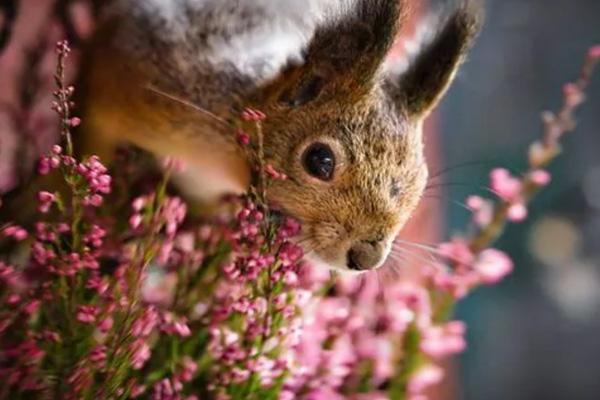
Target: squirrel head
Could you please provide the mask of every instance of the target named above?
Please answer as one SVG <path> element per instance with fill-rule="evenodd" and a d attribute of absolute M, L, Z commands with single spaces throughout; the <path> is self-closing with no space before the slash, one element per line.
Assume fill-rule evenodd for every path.
<path fill-rule="evenodd" d="M 395 72 L 385 66 L 384 60 L 394 40 L 401 15 L 400 2 L 392 0 L 360 0 L 338 21 L 323 24 L 316 32 L 306 51 L 304 63 L 291 66 L 272 82 L 258 91 L 253 104 L 269 116 L 264 122 L 264 148 L 267 161 L 287 175 L 289 179 L 274 181 L 268 191 L 269 201 L 283 212 L 299 220 L 303 227 L 300 240 L 309 260 L 345 271 L 364 271 L 376 268 L 383 264 L 399 231 L 414 210 L 426 186 L 427 172 L 421 137 L 423 120 L 437 103 L 448 87 L 479 29 L 481 9 L 472 1 L 463 1 L 440 25 L 438 32 L 422 47 L 403 72 Z"/>

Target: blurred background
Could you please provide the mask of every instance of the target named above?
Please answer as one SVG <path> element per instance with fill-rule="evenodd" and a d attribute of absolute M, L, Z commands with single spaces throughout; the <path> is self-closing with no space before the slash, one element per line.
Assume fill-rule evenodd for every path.
<path fill-rule="evenodd" d="M 516 271 L 498 286 L 478 290 L 459 306 L 458 316 L 467 322 L 469 347 L 459 362 L 459 399 L 513 400 L 600 399 L 600 76 L 596 76 L 588 91 L 588 101 L 579 112 L 577 130 L 564 139 L 564 153 L 551 168 L 553 182 L 530 206 L 531 216 L 526 223 L 510 226 L 497 246 L 512 255 Z M 600 0 L 497 0 L 486 2 L 487 16 L 482 35 L 434 119 L 440 143 L 442 168 L 452 168 L 442 178 L 448 236 L 465 225 L 470 213 L 458 205 L 470 193 L 477 192 L 484 195 L 488 172 L 492 166 L 504 166 L 516 174 L 524 170 L 527 147 L 541 132 L 540 112 L 547 109 L 554 110 L 560 106 L 562 84 L 577 77 L 582 58 L 589 46 L 600 41 Z"/>
<path fill-rule="evenodd" d="M 580 109 L 578 130 L 565 139 L 563 156 L 551 167 L 554 183 L 539 196 L 530 208 L 531 217 L 526 223 L 510 226 L 498 247 L 514 256 L 516 271 L 498 286 L 479 289 L 459 306 L 458 317 L 467 321 L 469 349 L 454 365 L 454 379 L 447 382 L 436 397 L 441 399 L 532 400 L 575 399 L 600 399 L 600 310 L 600 78 L 598 74 L 589 89 L 589 101 Z M 487 0 L 487 23 L 479 40 L 445 100 L 428 122 L 427 147 L 432 173 L 445 170 L 436 181 L 441 184 L 426 198 L 407 235 L 422 242 L 434 242 L 464 227 L 470 215 L 461 204 L 469 193 L 486 194 L 487 174 L 494 166 L 503 166 L 517 174 L 523 169 L 527 145 L 541 134 L 540 111 L 560 106 L 562 84 L 576 77 L 584 54 L 589 46 L 600 41 L 600 0 Z M 93 13 L 86 1 L 22 0 L 12 40 L 0 56 L 0 192 L 10 189 L 29 173 L 35 155 L 47 149 L 54 141 L 54 117 L 48 108 L 53 60 L 51 53 L 54 42 L 66 35 L 77 41 L 89 35 Z M 406 26 L 406 35 L 413 29 L 418 15 L 445 2 L 413 0 L 415 18 Z M 9 10 L 11 0 L 0 0 L 3 10 Z M 7 15 L 1 14 L 0 29 Z"/>

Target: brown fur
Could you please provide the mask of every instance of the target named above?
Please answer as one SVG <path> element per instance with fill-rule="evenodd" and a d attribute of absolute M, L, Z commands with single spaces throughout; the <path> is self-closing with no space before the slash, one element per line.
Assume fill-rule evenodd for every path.
<path fill-rule="evenodd" d="M 168 57 L 176 50 L 163 43 L 158 32 L 148 32 L 149 49 L 140 52 L 120 46 L 113 38 L 116 29 L 129 23 L 126 15 L 116 15 L 99 33 L 90 53 L 86 70 L 87 107 L 84 115 L 87 127 L 87 150 L 97 152 L 99 148 L 110 149 L 111 144 L 123 140 L 131 141 L 159 155 L 176 154 L 205 168 L 227 169 L 244 188 L 248 183 L 248 168 L 245 156 L 236 149 L 229 123 L 243 106 L 254 106 L 268 115 L 264 125 L 266 159 L 288 175 L 288 180 L 275 182 L 269 190 L 269 201 L 303 223 L 302 243 L 315 261 L 346 270 L 348 250 L 353 249 L 363 269 L 377 267 L 383 262 L 395 236 L 414 210 L 426 185 L 427 171 L 422 149 L 421 128 L 423 120 L 446 90 L 478 30 L 479 13 L 472 1 L 463 3 L 450 15 L 433 41 L 425 46 L 404 74 L 397 76 L 383 69 L 383 61 L 395 38 L 402 10 L 397 0 L 359 0 L 338 19 L 329 21 L 317 30 L 306 51 L 305 63 L 291 66 L 270 83 L 257 85 L 246 77 L 232 75 L 228 70 L 216 71 L 205 65 L 177 70 L 180 66 Z M 328 144 L 334 151 L 337 164 L 332 181 L 324 182 L 309 176 L 302 167 L 300 156 L 307 145 L 318 141 Z M 148 87 L 154 87 L 180 100 L 158 95 Z M 169 45 L 191 46 L 190 42 Z"/>

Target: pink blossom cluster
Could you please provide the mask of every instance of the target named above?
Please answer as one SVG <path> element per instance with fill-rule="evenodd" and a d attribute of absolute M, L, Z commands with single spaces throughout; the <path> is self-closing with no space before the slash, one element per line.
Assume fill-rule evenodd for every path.
<path fill-rule="evenodd" d="M 30 260 L 20 267 L 0 262 L 0 290 L 7 301 L 1 311 L 3 322 L 0 327 L 0 358 L 3 364 L 0 370 L 0 377 L 9 381 L 6 391 L 33 392 L 49 390 L 43 378 L 45 373 L 59 373 L 65 375 L 64 388 L 65 398 L 80 398 L 93 389 L 93 382 L 100 373 L 108 381 L 120 382 L 117 391 L 143 393 L 134 375 L 145 366 L 152 354 L 151 347 L 157 333 L 166 337 L 188 338 L 191 334 L 186 317 L 139 302 L 138 294 L 145 279 L 147 263 L 158 254 L 168 260 L 173 252 L 164 248 L 171 248 L 178 230 L 185 217 L 185 204 L 178 198 L 153 194 L 133 200 L 134 208 L 140 210 L 146 205 L 139 199 L 152 198 L 152 208 L 144 232 L 131 232 L 125 241 L 106 226 L 102 226 L 96 210 L 111 191 L 111 178 L 97 157 L 93 156 L 80 163 L 70 156 L 62 154 L 62 147 L 54 146 L 50 154 L 42 158 L 41 164 L 59 169 L 71 190 L 69 203 L 61 200 L 69 194 L 42 191 L 38 194 L 39 212 L 45 215 L 54 203 L 60 212 L 36 223 L 30 247 Z M 181 370 L 155 384 L 153 388 L 155 393 L 169 381 L 174 395 L 159 398 L 179 399 L 184 382 L 189 382 L 195 370 L 194 360 L 186 360 Z M 1 236 L 21 241 L 30 236 L 26 230 L 14 224 L 2 225 Z M 79 340 L 78 353 L 65 361 L 65 353 Z M 110 371 L 128 366 L 130 372 L 112 376 Z M 108 262 L 116 265 L 108 276 L 102 265 Z M 40 321 L 36 328 L 30 321 Z"/>
<path fill-rule="evenodd" d="M 433 319 L 433 310 L 429 292 L 425 287 L 415 283 L 397 281 L 382 288 L 375 274 L 361 277 L 341 276 L 335 284 L 335 293 L 324 297 L 306 297 L 310 300 L 305 308 L 303 333 L 294 349 L 294 368 L 284 386 L 281 398 L 314 400 L 337 399 L 373 399 L 382 400 L 394 398 L 390 389 L 402 386 L 402 392 L 416 400 L 430 386 L 440 381 L 444 375 L 435 363 L 443 358 L 463 351 L 466 345 L 464 339 L 465 326 L 460 322 L 437 323 Z M 398 381 L 398 363 L 402 358 L 401 350 L 403 341 L 414 331 L 422 337 L 420 347 L 427 360 L 403 387 Z M 315 268 L 305 267 L 301 285 L 308 288 L 321 285 L 328 279 Z M 435 376 L 427 371 L 439 371 Z"/>
<path fill-rule="evenodd" d="M 254 382 L 263 390 L 267 391 L 280 384 L 290 372 L 292 358 L 291 347 L 298 341 L 302 326 L 299 314 L 304 298 L 297 290 L 299 281 L 298 272 L 303 250 L 289 241 L 300 229 L 298 223 L 286 219 L 274 232 L 266 229 L 265 218 L 268 211 L 247 200 L 237 214 L 234 230 L 227 233 L 228 243 L 232 250 L 229 259 L 220 268 L 221 280 L 217 284 L 204 319 L 209 327 L 210 339 L 207 350 L 215 362 L 212 369 L 213 379 L 210 387 L 219 399 L 230 398 L 232 394 Z"/>
<path fill-rule="evenodd" d="M 525 179 L 513 176 L 509 171 L 503 168 L 495 168 L 490 174 L 490 190 L 507 204 L 507 217 L 509 221 L 516 222 L 521 222 L 527 217 L 526 196 L 524 192 L 526 185 Z M 493 201 L 474 195 L 467 198 L 466 204 L 473 212 L 473 220 L 479 226 L 486 226 L 492 222 L 493 214 Z M 546 186 L 550 182 L 551 178 L 550 174 L 546 171 L 542 169 L 535 169 L 526 176 L 528 182 L 538 187 Z"/>
<path fill-rule="evenodd" d="M 83 199 L 83 204 L 97 207 L 101 205 L 103 200 L 103 196 L 110 193 L 111 189 L 111 176 L 107 174 L 107 168 L 102 164 L 97 156 L 93 155 L 83 162 L 77 162 L 73 155 L 63 154 L 63 148 L 58 145 L 53 145 L 51 154 L 42 156 L 38 164 L 38 171 L 41 175 L 45 175 L 49 173 L 53 170 L 61 167 L 71 175 L 71 183 L 78 186 L 81 190 L 86 190 Z M 56 194 L 45 191 L 38 192 L 39 211 L 45 213 L 49 211 L 50 207 L 56 200 Z"/>
<path fill-rule="evenodd" d="M 28 236 L 28 232 L 22 227 L 18 225 L 10 224 L 6 224 L 8 225 L 0 227 L 0 236 L 7 238 L 11 238 L 16 241 L 19 242 L 26 239 Z"/>
<path fill-rule="evenodd" d="M 443 378 L 439 360 L 465 350 L 464 323 L 437 321 L 432 290 L 441 290 L 459 298 L 478 284 L 493 284 L 512 271 L 512 261 L 497 249 L 473 250 L 465 240 L 458 238 L 438 246 L 437 255 L 448 262 L 451 268 L 436 264 L 424 268 L 425 285 L 397 282 L 380 287 L 377 276 L 341 277 L 332 282 L 329 272 L 301 264 L 302 249 L 292 242 L 302 227 L 289 217 L 275 223 L 268 208 L 254 197 L 228 201 L 227 206 L 237 210 L 234 217 L 222 216 L 213 224 L 186 223 L 187 209 L 182 199 L 166 194 L 166 180 L 158 184 L 157 190 L 133 198 L 128 223 L 105 222 L 98 214 L 108 203 L 103 198 L 113 193 L 106 168 L 94 156 L 80 163 L 55 146 L 50 154 L 42 158 L 42 174 L 58 168 L 72 191 L 70 204 L 62 200 L 63 193 L 40 192 L 39 211 L 46 215 L 54 204 L 62 212 L 36 224 L 31 247 L 31 261 L 24 270 L 2 263 L 0 277 L 9 294 L 0 336 L 6 366 L 0 372 L 15 390 L 34 392 L 47 389 L 42 368 L 63 359 L 67 343 L 73 343 L 71 323 L 85 340 L 68 365 L 58 367 L 65 375 L 63 394 L 77 398 L 87 393 L 170 400 L 197 398 L 199 391 L 217 399 L 243 399 L 249 393 L 286 399 L 388 399 L 396 389 L 413 399 L 421 399 L 425 390 Z M 416 333 L 421 361 L 405 382 L 399 378 L 404 343 Z M 507 204 L 518 198 L 522 189 L 505 174 L 501 176 L 496 190 Z M 72 309 L 71 322 L 31 329 L 28 321 L 57 315 L 67 316 Z M 24 229 L 10 223 L 1 229 L 4 237 L 21 240 L 29 236 Z M 104 376 L 112 385 L 94 386 L 98 376 Z M 282 178 L 274 169 L 266 174 L 268 179 Z M 180 168 L 173 161 L 164 165 L 171 170 Z M 104 270 L 106 263 L 115 265 L 109 274 Z M 76 214 L 77 203 L 85 207 Z"/>
<path fill-rule="evenodd" d="M 438 246 L 438 255 L 448 263 L 434 263 L 424 268 L 424 274 L 434 287 L 449 292 L 457 299 L 465 297 L 471 289 L 481 284 L 494 284 L 498 282 L 511 272 L 513 268 L 513 264 L 510 258 L 502 251 L 490 248 L 477 253 L 472 250 L 465 239 L 457 237 L 448 242 L 442 243 Z"/>
<path fill-rule="evenodd" d="M 510 221 L 517 222 L 523 221 L 527 216 L 527 209 L 525 204 L 526 200 L 523 193 L 524 189 L 525 181 L 511 175 L 509 171 L 503 168 L 496 168 L 490 174 L 490 187 L 493 192 L 499 196 L 502 200 L 508 204 L 507 216 Z M 530 172 L 528 177 L 532 183 L 538 186 L 546 186 L 550 181 L 550 175 L 547 171 L 539 169 Z"/>
<path fill-rule="evenodd" d="M 560 129 L 556 128 L 529 153 L 534 155 L 530 170 L 521 179 L 500 168 L 490 174 L 490 188 L 499 198 L 495 201 L 472 195 L 467 200 L 476 229 L 472 236 L 458 237 L 430 249 L 435 260 L 422 268 L 422 282 L 393 281 L 382 284 L 376 272 L 358 277 L 346 276 L 332 277 L 328 271 L 302 264 L 302 249 L 293 241 L 302 228 L 297 221 L 276 215 L 265 202 L 269 181 L 260 183 L 260 192 L 224 201 L 225 212 L 209 222 L 188 215 L 185 201 L 169 192 L 168 177 L 183 166 L 174 159 L 165 160 L 163 179 L 139 190 L 136 185 L 115 186 L 107 168 L 94 156 L 80 162 L 73 156 L 70 131 L 82 122 L 71 115 L 73 88 L 64 84 L 64 58 L 70 53 L 66 42 L 57 45 L 59 60 L 54 108 L 60 117 L 65 149 L 57 145 L 40 160 L 39 171 L 42 176 L 55 170 L 64 181 L 65 190 L 43 190 L 37 194 L 39 217 L 31 230 L 10 222 L 0 224 L 0 253 L 0 374 L 2 398 L 36 398 L 52 393 L 59 398 L 138 398 L 158 400 L 196 400 L 202 398 L 225 400 L 259 399 L 342 400 L 426 399 L 426 390 L 444 378 L 441 360 L 465 350 L 465 324 L 452 319 L 451 306 L 476 286 L 497 283 L 514 269 L 511 259 L 502 251 L 487 247 L 507 219 L 516 223 L 527 216 L 526 204 L 533 191 L 549 183 L 550 175 L 542 168 L 554 152 Z M 285 175 L 260 158 L 264 112 L 248 109 L 241 114 L 244 122 L 256 123 L 260 180 L 286 179 Z M 582 101 L 582 82 L 564 88 L 565 105 L 572 108 Z M 239 130 L 237 140 L 250 151 L 257 150 L 247 133 Z M 125 198 L 125 211 L 113 200 Z M 596 60 L 600 51 L 589 52 Z"/>
<path fill-rule="evenodd" d="M 387 294 L 385 302 L 381 301 L 377 281 L 373 275 L 363 278 L 344 277 L 336 285 L 336 295 L 312 300 L 311 310 L 305 314 L 306 327 L 299 343 L 295 348 L 295 354 L 298 365 L 284 388 L 289 398 L 294 398 L 293 393 L 306 393 L 299 398 L 312 399 L 342 399 L 344 391 L 356 392 L 363 379 L 367 379 L 370 391 L 364 394 L 365 398 L 375 398 L 383 395 L 378 388 L 391 379 L 394 373 L 395 354 L 398 347 L 398 342 L 414 315 L 408 308 L 401 293 Z"/>

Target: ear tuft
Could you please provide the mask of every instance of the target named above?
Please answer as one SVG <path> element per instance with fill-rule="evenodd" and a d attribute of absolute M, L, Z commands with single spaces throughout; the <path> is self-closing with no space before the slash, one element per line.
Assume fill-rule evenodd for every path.
<path fill-rule="evenodd" d="M 326 19 L 317 29 L 306 50 L 304 64 L 291 69 L 293 73 L 281 77 L 286 82 L 276 82 L 285 89 L 280 92 L 279 103 L 291 107 L 304 105 L 316 99 L 323 101 L 342 97 L 347 101 L 366 93 L 373 84 L 375 76 L 395 38 L 403 9 L 403 0 L 344 0 L 338 2 L 331 17 Z"/>
<path fill-rule="evenodd" d="M 399 77 L 396 73 L 388 77 L 388 89 L 396 104 L 410 115 L 420 117 L 425 117 L 439 101 L 446 91 L 480 30 L 483 18 L 483 8 L 480 0 L 462 0 L 450 15 L 441 22 L 437 21 L 436 25 L 441 27 L 425 45 L 421 46 L 414 59 L 410 61 L 405 71 Z"/>

